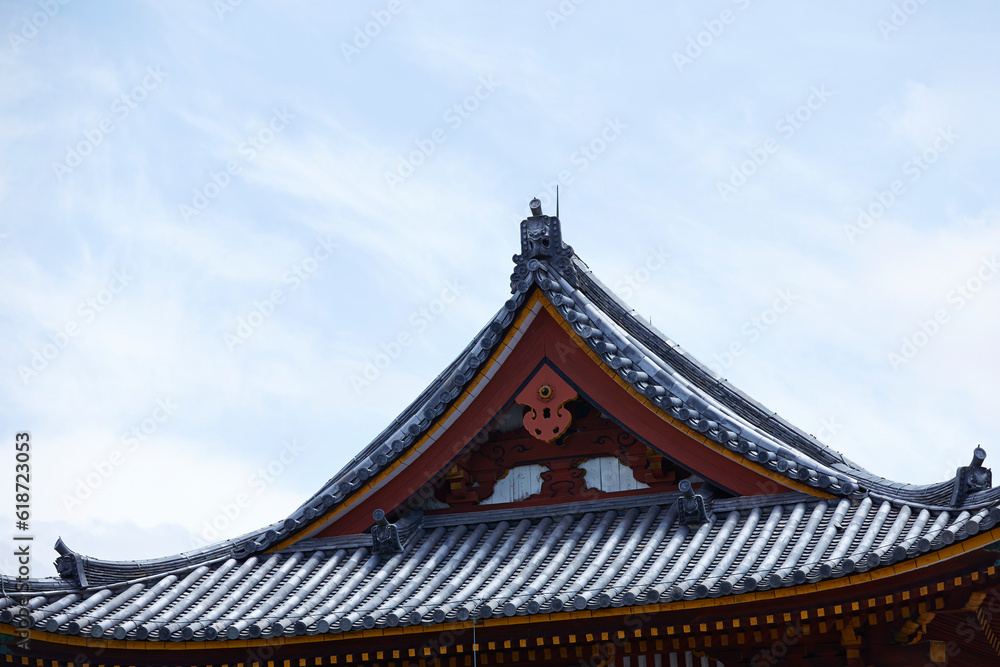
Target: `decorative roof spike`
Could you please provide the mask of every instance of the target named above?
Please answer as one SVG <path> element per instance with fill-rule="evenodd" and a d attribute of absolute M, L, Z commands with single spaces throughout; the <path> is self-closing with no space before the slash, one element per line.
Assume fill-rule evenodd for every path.
<path fill-rule="evenodd" d="M 532 215 L 520 223 L 521 253 L 513 256 L 516 266 L 511 281 L 512 291 L 526 291 L 528 283 L 528 274 L 537 271 L 539 259 L 545 261 L 571 284 L 576 285 L 576 277 L 572 262 L 573 251 L 572 247 L 563 243 L 559 217 L 543 215 L 541 201 L 536 197 L 528 204 Z"/>
<path fill-rule="evenodd" d="M 992 488 L 992 476 L 991 469 L 983 467 L 986 456 L 985 450 L 978 446 L 974 450 L 972 461 L 969 466 L 963 466 L 958 468 L 954 484 L 951 502 L 952 506 L 957 506 L 965 502 L 966 497 L 970 494 Z"/>
<path fill-rule="evenodd" d="M 82 557 L 71 550 L 59 536 L 54 547 L 59 555 L 54 563 L 58 574 L 61 578 L 76 584 L 81 587 L 87 587 L 87 582 L 86 575 L 83 566 Z"/>
<path fill-rule="evenodd" d="M 402 547 L 397 526 L 388 522 L 382 509 L 376 509 L 373 514 L 376 525 L 371 528 L 372 540 L 372 549 L 373 553 L 381 554 L 398 553 L 402 551 Z"/>
<path fill-rule="evenodd" d="M 682 496 L 677 502 L 678 522 L 687 525 L 700 525 L 706 523 L 708 519 L 705 500 L 700 494 L 696 494 L 693 490 L 692 484 L 689 480 L 685 479 L 679 482 L 678 487 Z"/>

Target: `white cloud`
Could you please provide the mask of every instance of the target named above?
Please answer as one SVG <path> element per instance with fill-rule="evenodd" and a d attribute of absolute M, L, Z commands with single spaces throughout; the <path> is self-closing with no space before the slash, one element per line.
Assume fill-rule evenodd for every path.
<path fill-rule="evenodd" d="M 275 11 L 245 2 L 221 21 L 204 2 L 177 9 L 141 4 L 110 19 L 92 8 L 72 5 L 19 55 L 0 52 L 0 235 L 0 421 L 39 438 L 37 526 L 47 542 L 61 531 L 73 547 L 96 557 L 149 557 L 183 550 L 209 514 L 289 437 L 306 445 L 306 454 L 225 533 L 261 527 L 299 504 L 379 431 L 442 369 L 507 298 L 511 254 L 519 250 L 515 222 L 565 169 L 573 178 L 561 188 L 565 238 L 611 286 L 642 264 L 651 246 L 666 247 L 669 263 L 627 299 L 640 313 L 706 363 L 738 341 L 747 349 L 724 373 L 738 386 L 807 431 L 817 432 L 829 418 L 842 425 L 829 441 L 852 459 L 900 481 L 927 482 L 949 477 L 978 442 L 994 457 L 987 420 L 1000 396 L 991 375 L 1000 363 L 995 344 L 1000 283 L 989 283 L 907 364 L 894 371 L 887 359 L 999 245 L 995 187 L 997 48 L 980 9 L 968 35 L 940 23 L 935 39 L 952 46 L 929 55 L 920 39 L 883 42 L 873 24 L 846 19 L 836 7 L 803 9 L 822 30 L 803 34 L 777 7 L 746 19 L 770 27 L 768 46 L 746 22 L 679 76 L 669 54 L 705 16 L 649 4 L 623 16 L 619 8 L 589 4 L 553 31 L 538 4 L 484 9 L 455 4 L 409 7 L 352 63 L 345 62 L 338 45 L 371 10 L 293 4 Z M 68 515 L 59 499 L 166 396 L 181 407 L 85 507 Z M 822 81 L 835 95 L 728 203 L 720 201 L 716 184 Z M 170 77 L 61 184 L 51 167 L 151 65 L 161 64 Z M 962 138 L 852 245 L 843 232 L 943 125 L 952 123 Z M 16 373 L 124 266 L 136 279 L 27 385 Z M 456 303 L 423 330 L 371 387 L 357 394 L 349 382 L 451 280 L 463 286 Z M 230 159 L 242 160 L 240 171 L 202 213 L 185 222 L 178 209 Z M 384 176 L 438 125 L 448 137 L 394 190 Z M 245 342 L 230 352 L 225 336 L 276 288 L 287 297 Z M 296 119 L 251 160 L 240 156 L 239 144 L 266 124 L 275 107 L 286 106 Z M 458 128 L 446 126 L 442 115 L 492 73 L 501 86 Z M 792 310 L 752 342 L 742 330 L 787 287 L 802 297 Z M 319 235 L 340 244 L 335 254 L 295 289 L 283 276 L 310 254 Z M 573 157 L 617 114 L 629 127 L 585 168 Z M 14 5 L 14 19 L 33 5 Z"/>

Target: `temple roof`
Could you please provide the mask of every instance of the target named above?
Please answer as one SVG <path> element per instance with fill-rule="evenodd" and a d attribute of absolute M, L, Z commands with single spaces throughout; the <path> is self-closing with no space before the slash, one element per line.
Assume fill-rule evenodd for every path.
<path fill-rule="evenodd" d="M 462 352 L 390 425 L 287 519 L 250 534 L 184 554 L 154 560 L 123 562 L 90 559 L 58 543 L 60 577 L 28 581 L 33 627 L 53 632 L 123 639 L 213 639 L 337 632 L 362 628 L 439 623 L 463 618 L 522 615 L 723 596 L 849 577 L 856 573 L 891 574 L 893 565 L 966 539 L 1000 522 L 1000 489 L 993 489 L 981 453 L 953 479 L 930 485 L 899 484 L 863 469 L 739 391 L 638 316 L 597 279 L 561 237 L 559 221 L 532 206 L 532 216 L 522 223 L 522 253 L 515 255 L 510 298 Z M 777 495 L 739 495 L 711 483 L 709 470 L 697 494 L 699 512 L 689 513 L 693 491 L 597 498 L 559 505 L 435 513 L 418 506 L 386 507 L 396 523 L 381 522 L 392 539 L 383 544 L 378 530 L 330 535 L 330 527 L 363 499 L 390 484 L 446 431 L 490 382 L 532 324 L 544 312 L 556 319 L 608 374 L 662 417 L 662 425 L 692 434 L 688 444 L 723 454 L 747 471 L 786 483 Z"/>
<path fill-rule="evenodd" d="M 240 558 L 231 555 L 112 585 L 107 581 L 85 590 L 33 597 L 28 604 L 34 626 L 51 632 L 130 640 L 214 640 L 335 633 L 355 630 L 550 613 L 727 596 L 873 573 L 892 574 L 889 565 L 944 548 L 998 522 L 1000 512 L 928 510 L 866 498 L 857 504 L 846 498 L 826 500 L 800 493 L 714 500 L 706 522 L 690 526 L 679 521 L 676 493 L 580 502 L 560 506 L 412 517 L 402 551 L 376 554 L 369 535 L 305 540 L 288 549 Z M 11 610 L 4 609 L 0 620 L 10 622 Z"/>

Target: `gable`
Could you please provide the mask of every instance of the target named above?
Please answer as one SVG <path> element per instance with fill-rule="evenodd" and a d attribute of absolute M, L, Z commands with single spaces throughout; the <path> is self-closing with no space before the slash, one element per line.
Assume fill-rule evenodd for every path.
<path fill-rule="evenodd" d="M 373 511 L 380 509 L 395 517 L 410 510 L 437 507 L 431 498 L 448 505 L 435 494 L 448 474 L 459 464 L 467 468 L 486 443 L 499 442 L 495 429 L 542 367 L 549 367 L 568 383 L 588 406 L 606 416 L 615 438 L 627 436 L 635 441 L 643 466 L 651 471 L 658 466 L 684 473 L 668 481 L 653 480 L 660 488 L 694 474 L 727 495 L 756 495 L 798 490 L 825 497 L 829 495 L 780 476 L 711 441 L 671 417 L 633 389 L 579 337 L 542 292 L 536 289 L 524 303 L 509 331 L 464 393 L 429 427 L 423 437 L 354 494 L 277 548 L 283 548 L 304 537 L 330 537 L 364 532 L 371 526 Z M 587 473 L 578 467 L 586 459 L 606 457 L 625 458 L 609 440 L 599 447 L 582 450 L 575 464 L 561 468 L 563 477 Z M 535 460 L 509 461 L 510 467 L 499 466 L 501 480 L 507 470 L 546 461 L 543 443 L 537 440 L 539 456 Z M 597 493 L 642 493 L 642 487 Z M 478 506 L 481 499 L 477 494 L 471 507 Z M 635 480 L 653 486 L 644 476 Z M 532 495 L 514 502 L 529 502 Z M 566 440 L 572 440 L 576 432 L 570 432 Z M 540 497 L 531 502 L 545 503 Z"/>

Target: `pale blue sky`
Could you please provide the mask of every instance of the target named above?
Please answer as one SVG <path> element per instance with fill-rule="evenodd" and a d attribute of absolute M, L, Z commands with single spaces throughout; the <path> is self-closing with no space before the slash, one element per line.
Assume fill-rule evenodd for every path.
<path fill-rule="evenodd" d="M 994 3 L 874 2 L 459 2 L 270 3 L 201 0 L 168 3 L 0 2 L 0 421 L 9 463 L 2 487 L 13 491 L 13 436 L 24 429 L 33 434 L 32 528 L 38 542 L 34 574 L 52 574 L 48 549 L 58 534 L 81 553 L 106 558 L 143 558 L 181 552 L 207 536 L 231 537 L 282 518 L 336 472 L 436 376 L 508 296 L 508 279 L 527 202 L 561 182 L 563 235 L 599 276 L 664 332 L 758 400 L 878 474 L 919 484 L 949 478 L 979 444 L 1000 461 L 995 418 L 1000 392 L 997 174 L 1000 60 Z M 401 336 L 407 343 L 360 388 L 366 365 Z M 0 525 L 12 525 L 12 501 L 0 507 Z"/>

